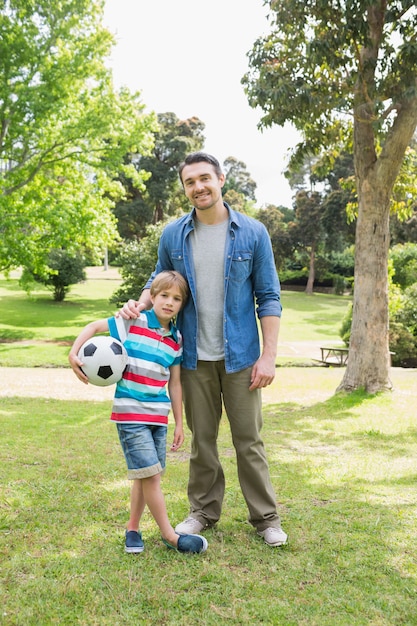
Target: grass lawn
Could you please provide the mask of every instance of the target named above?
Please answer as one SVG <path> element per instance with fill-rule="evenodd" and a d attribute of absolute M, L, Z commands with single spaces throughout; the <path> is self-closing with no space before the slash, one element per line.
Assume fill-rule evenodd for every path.
<path fill-rule="evenodd" d="M 0 366 L 16 367 L 68 367 L 67 355 L 70 345 L 85 324 L 95 319 L 112 316 L 116 308 L 109 304 L 109 299 L 120 284 L 119 274 L 114 270 L 106 272 L 101 268 L 88 268 L 88 280 L 73 286 L 67 298 L 62 302 L 54 302 L 50 291 L 41 287 L 29 297 L 20 287 L 16 278 L 10 279 L 0 278 Z"/>
<path fill-rule="evenodd" d="M 109 304 L 109 299 L 121 282 L 115 269 L 106 272 L 101 268 L 88 268 L 88 281 L 73 286 L 64 302 L 54 302 L 49 291 L 41 287 L 29 297 L 20 289 L 17 278 L 7 280 L 0 275 L 0 366 L 15 367 L 68 367 L 67 355 L 70 345 L 83 326 L 91 320 L 112 315 L 115 310 L 114 306 Z M 301 292 L 282 291 L 283 315 L 280 334 L 280 342 L 299 341 L 322 341 L 326 344 L 340 342 L 339 331 L 342 319 L 350 302 L 350 298 L 317 293 L 309 296 Z M 281 365 L 298 359 L 280 357 L 277 362 Z"/>
<path fill-rule="evenodd" d="M 280 333 L 280 341 L 322 341 L 326 343 L 341 342 L 339 332 L 343 318 L 351 302 L 351 296 L 340 296 L 318 293 L 307 295 L 303 292 L 289 291 L 283 290 L 281 296 L 283 310 Z"/>
<path fill-rule="evenodd" d="M 233 447 L 226 419 L 220 424 L 219 447 L 227 484 L 222 518 L 216 527 L 207 531 L 208 551 L 200 556 L 178 555 L 161 543 L 155 523 L 147 514 L 142 527 L 146 549 L 141 555 L 126 555 L 123 549 L 124 526 L 128 516 L 129 484 L 114 425 L 109 422 L 110 401 L 102 402 L 15 397 L 1 397 L 2 444 L 0 448 L 0 624 L 6 626 L 73 625 L 94 626 L 200 626 L 258 624 L 270 626 L 416 626 L 417 586 L 417 459 L 416 386 L 417 370 L 392 369 L 393 392 L 372 396 L 359 393 L 333 395 L 343 373 L 337 368 L 280 366 L 273 384 L 264 391 L 264 438 L 283 527 L 289 534 L 289 544 L 276 550 L 265 545 L 246 521 L 247 511 L 238 484 Z M 15 341 L 0 344 L 0 365 L 17 366 L 21 365 L 67 365 L 68 345 L 86 322 L 113 313 L 107 301 L 119 283 L 117 277 L 105 277 L 95 270 L 86 283 L 75 287 L 66 302 L 56 305 L 44 291 L 27 298 L 15 281 L 0 280 L 0 338 Z M 331 296 L 283 292 L 284 315 L 281 335 L 284 341 L 339 341 L 338 330 L 349 300 Z M 189 433 L 179 453 L 169 453 L 163 487 L 171 520 L 175 524 L 188 514 L 187 489 Z"/>
<path fill-rule="evenodd" d="M 146 550 L 141 555 L 126 555 L 123 550 L 123 533 L 128 514 L 128 481 L 114 426 L 108 421 L 110 403 L 62 401 L 40 399 L 2 398 L 1 417 L 0 480 L 1 624 L 5 626 L 49 624 L 116 625 L 192 625 L 243 624 L 333 626 L 416 624 L 417 580 L 417 482 L 416 478 L 417 430 L 415 419 L 416 370 L 393 370 L 395 392 L 374 396 L 332 395 L 341 375 L 335 368 L 280 368 L 277 395 L 265 408 L 263 432 L 284 529 L 289 533 L 289 545 L 275 550 L 265 545 L 246 521 L 245 505 L 238 485 L 233 449 L 226 420 L 220 428 L 219 449 L 226 475 L 227 489 L 222 518 L 216 527 L 206 532 L 209 550 L 201 556 L 180 555 L 166 549 L 161 542 L 154 521 L 147 515 L 143 527 Z M 190 436 L 180 453 L 168 453 L 168 467 L 163 484 L 170 516 L 174 524 L 188 514 L 186 487 Z"/>

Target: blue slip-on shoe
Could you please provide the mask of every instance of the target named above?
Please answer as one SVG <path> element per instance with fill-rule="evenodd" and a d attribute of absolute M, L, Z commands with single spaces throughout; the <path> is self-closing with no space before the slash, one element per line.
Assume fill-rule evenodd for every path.
<path fill-rule="evenodd" d="M 126 531 L 125 536 L 125 552 L 130 553 L 141 553 L 144 549 L 144 543 L 142 539 L 142 536 L 140 532 L 132 531 Z"/>
<path fill-rule="evenodd" d="M 187 535 L 179 535 L 178 543 L 177 547 L 173 546 L 166 540 L 162 538 L 163 543 L 169 548 L 177 551 L 181 553 L 201 553 L 207 551 L 208 543 L 205 537 L 199 535 L 193 534 L 189 534 Z"/>

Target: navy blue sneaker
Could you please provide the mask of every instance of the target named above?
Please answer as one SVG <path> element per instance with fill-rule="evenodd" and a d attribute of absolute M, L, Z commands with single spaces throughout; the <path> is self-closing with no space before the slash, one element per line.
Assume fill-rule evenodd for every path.
<path fill-rule="evenodd" d="M 144 549 L 144 543 L 142 539 L 142 536 L 140 532 L 132 531 L 126 531 L 125 536 L 125 552 L 130 553 L 141 553 Z"/>
<path fill-rule="evenodd" d="M 169 542 L 162 538 L 162 540 L 168 548 L 176 550 L 181 553 L 201 553 L 207 551 L 208 543 L 205 537 L 199 535 L 193 534 L 189 534 L 187 535 L 179 535 L 178 543 L 177 547 L 173 546 Z"/>

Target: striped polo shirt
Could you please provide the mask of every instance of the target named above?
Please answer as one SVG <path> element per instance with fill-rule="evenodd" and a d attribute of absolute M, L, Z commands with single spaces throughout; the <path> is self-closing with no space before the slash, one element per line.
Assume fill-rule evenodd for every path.
<path fill-rule="evenodd" d="M 181 334 L 171 322 L 169 331 L 161 327 L 156 315 L 153 310 L 143 311 L 137 319 L 125 320 L 121 317 L 108 319 L 108 323 L 110 335 L 123 343 L 128 353 L 128 362 L 122 378 L 117 384 L 111 416 L 111 420 L 120 423 L 138 423 L 150 425 L 168 425 L 168 415 L 171 407 L 171 403 L 167 391 L 167 386 L 170 376 L 170 366 L 181 364 L 183 351 Z"/>

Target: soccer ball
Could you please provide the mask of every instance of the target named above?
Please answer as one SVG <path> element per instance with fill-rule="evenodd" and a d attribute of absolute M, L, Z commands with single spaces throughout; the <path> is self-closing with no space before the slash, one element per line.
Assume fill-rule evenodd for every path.
<path fill-rule="evenodd" d="M 120 341 L 110 336 L 95 336 L 85 342 L 78 352 L 78 357 L 82 362 L 82 370 L 88 378 L 89 382 L 97 386 L 108 386 L 117 382 L 121 379 L 127 363 L 128 357 L 126 350 Z"/>

